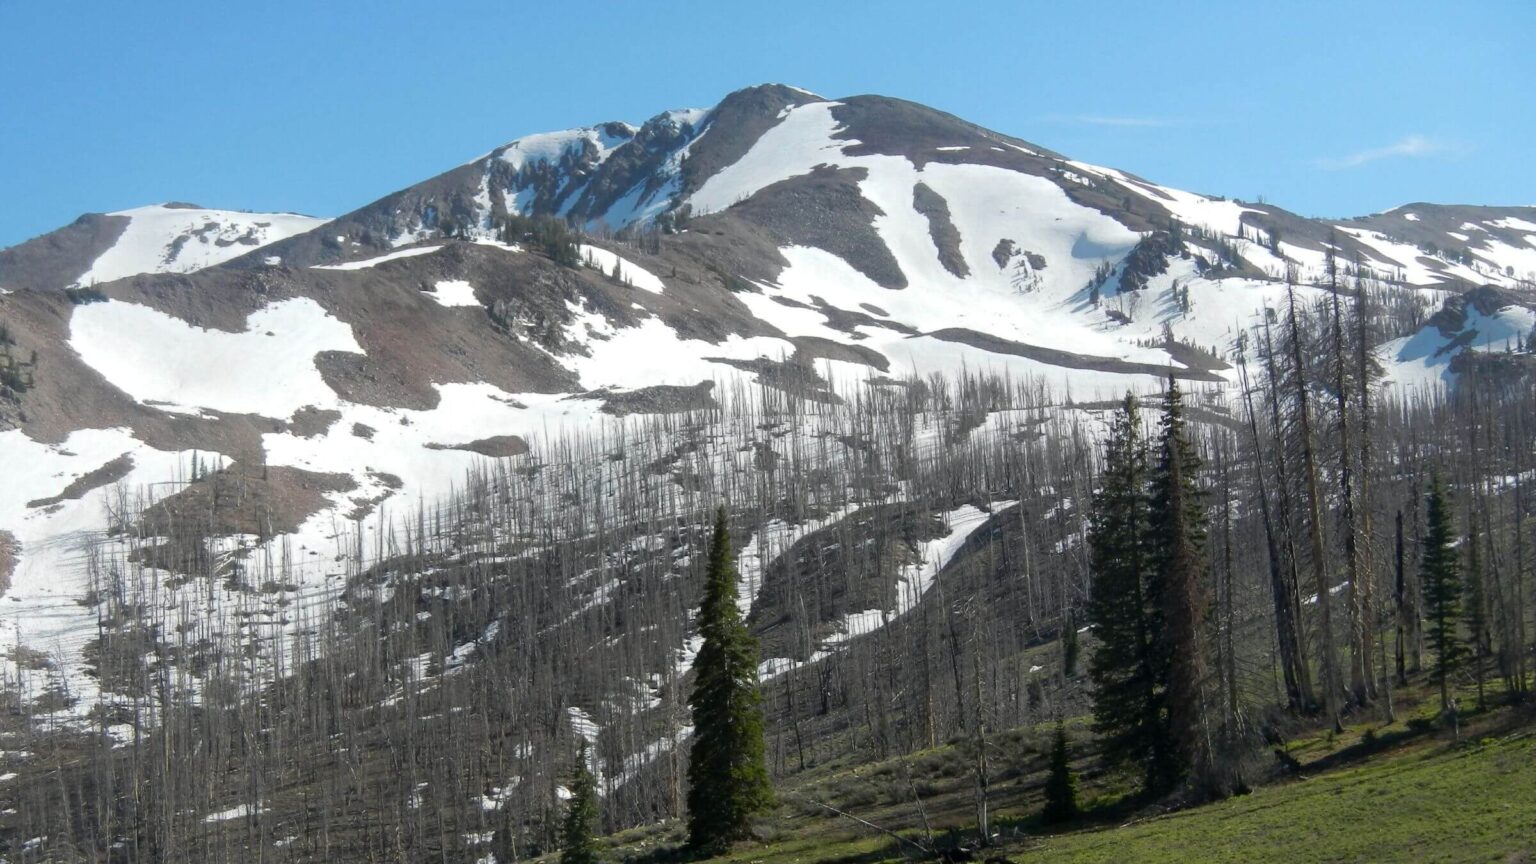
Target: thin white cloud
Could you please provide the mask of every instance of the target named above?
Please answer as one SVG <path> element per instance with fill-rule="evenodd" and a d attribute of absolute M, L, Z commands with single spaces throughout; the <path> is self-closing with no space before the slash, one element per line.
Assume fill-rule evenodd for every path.
<path fill-rule="evenodd" d="M 1316 166 L 1328 170 L 1341 170 L 1359 167 L 1385 159 L 1400 158 L 1421 158 L 1443 154 L 1453 149 L 1449 143 L 1417 134 L 1411 134 L 1393 143 L 1380 147 L 1361 150 L 1342 157 L 1324 157 L 1313 160 Z"/>
<path fill-rule="evenodd" d="M 1158 128 L 1176 125 L 1176 121 L 1170 118 L 1139 116 L 1084 114 L 1052 115 L 1045 118 L 1048 122 L 1129 128 Z"/>

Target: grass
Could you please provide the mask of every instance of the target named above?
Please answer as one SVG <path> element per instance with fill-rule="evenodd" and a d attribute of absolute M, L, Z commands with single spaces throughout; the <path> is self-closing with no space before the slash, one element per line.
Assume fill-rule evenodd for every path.
<path fill-rule="evenodd" d="M 1503 738 L 1457 744 L 1430 744 L 1308 779 L 1259 789 L 1250 795 L 1122 827 L 1054 836 L 1005 852 L 1015 862 L 1210 862 L 1391 861 L 1436 862 L 1491 861 L 1536 861 L 1536 739 L 1529 731 Z"/>
<path fill-rule="evenodd" d="M 1046 835 L 1038 818 L 1053 723 L 1002 731 L 989 735 L 991 825 L 1000 843 L 975 855 L 977 861 L 1040 862 L 1287 862 L 1492 862 L 1536 864 L 1536 708 L 1493 699 L 1487 711 L 1464 710 L 1458 738 L 1438 720 L 1439 691 L 1420 676 L 1395 692 L 1396 720 L 1388 724 L 1374 708 L 1348 717 L 1337 732 L 1319 718 L 1294 721 L 1283 749 L 1300 767 L 1298 776 L 1288 773 L 1267 752 L 1256 753 L 1244 772 L 1259 785 L 1249 794 L 1172 813 L 1138 795 L 1134 772 L 1103 770 L 1086 717 L 1070 718 L 1066 725 L 1079 778 L 1080 798 L 1089 810 L 1070 830 Z M 871 763 L 852 753 L 781 780 L 778 807 L 760 822 L 759 838 L 710 861 L 737 864 L 865 864 L 927 860 L 908 840 L 952 850 L 976 837 L 971 743 L 957 740 L 931 749 Z M 681 823 L 645 825 L 606 839 L 606 860 L 648 864 L 685 863 Z M 1472 691 L 1458 686 L 1456 695 L 1466 709 L 1475 703 Z M 827 810 L 826 804 L 878 826 L 878 830 Z"/>
<path fill-rule="evenodd" d="M 1432 722 L 1439 698 L 1420 685 L 1398 694 L 1399 716 L 1394 724 L 1361 717 L 1338 732 L 1315 728 L 1294 736 L 1286 749 L 1303 766 L 1301 778 L 1268 782 L 1245 796 L 1163 815 L 1129 797 L 1125 777 L 1093 770 L 1097 759 L 1089 754 L 1078 762 L 1084 798 L 1096 805 L 1075 830 L 1052 835 L 1038 834 L 1039 783 L 1044 766 L 1042 728 L 1013 730 L 995 739 L 1015 760 L 1003 773 L 1012 776 L 992 788 L 993 824 L 1005 841 L 977 859 L 1035 862 L 1377 862 L 1536 862 L 1536 731 L 1529 708 L 1501 708 L 1465 715 L 1460 740 Z M 762 864 L 867 864 L 913 860 L 911 847 L 849 821 L 791 803 L 791 796 L 829 802 L 911 839 L 924 839 L 915 822 L 907 771 L 916 779 L 938 840 L 974 837 L 967 758 L 953 745 L 877 764 L 827 766 L 799 778 L 776 814 L 765 822 L 766 837 L 711 861 Z M 1079 722 L 1070 724 L 1076 750 L 1092 738 Z M 621 841 L 614 860 L 627 858 Z"/>

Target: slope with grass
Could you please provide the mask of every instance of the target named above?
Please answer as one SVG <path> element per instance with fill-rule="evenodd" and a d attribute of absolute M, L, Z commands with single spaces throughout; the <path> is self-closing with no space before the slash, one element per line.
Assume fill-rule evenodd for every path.
<path fill-rule="evenodd" d="M 973 753 L 971 742 L 961 741 L 899 759 L 861 765 L 856 756 L 790 779 L 780 793 L 781 807 L 760 826 L 761 842 L 745 843 L 711 862 L 896 862 L 932 858 L 1024 862 L 1073 862 L 1530 861 L 1536 854 L 1536 720 L 1528 706 L 1505 707 L 1465 716 L 1459 735 L 1432 720 L 1435 694 L 1417 684 L 1400 695 L 1398 720 L 1362 719 L 1339 732 L 1306 730 L 1284 746 L 1300 767 L 1293 777 L 1276 763 L 1267 782 L 1245 795 L 1189 809 L 1166 811 L 1163 804 L 1136 799 L 1128 776 L 1101 770 L 1085 718 L 1068 723 L 1086 813 L 1074 826 L 1050 835 L 1039 821 L 1052 724 L 1010 730 L 989 738 L 993 848 L 975 849 Z M 676 829 L 657 825 L 608 838 L 610 856 L 620 860 L 669 861 L 675 856 Z"/>
<path fill-rule="evenodd" d="M 1536 852 L 1536 738 L 1530 730 L 1450 744 L 1432 741 L 1308 779 L 1256 790 L 1254 794 L 1118 828 L 1077 832 L 1009 848 L 1007 857 L 1015 861 L 1138 862 L 1459 861 L 1527 861 Z"/>

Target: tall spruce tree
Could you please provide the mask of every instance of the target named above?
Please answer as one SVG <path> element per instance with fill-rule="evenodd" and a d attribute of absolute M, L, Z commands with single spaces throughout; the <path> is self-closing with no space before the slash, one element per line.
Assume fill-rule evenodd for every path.
<path fill-rule="evenodd" d="M 1426 529 L 1423 541 L 1421 580 L 1430 640 L 1436 654 L 1434 676 L 1439 685 L 1442 711 L 1450 709 L 1449 679 L 1459 667 L 1464 651 L 1458 632 L 1462 586 L 1459 560 L 1454 544 L 1455 533 L 1446 488 L 1437 472 L 1432 478 L 1427 501 Z"/>
<path fill-rule="evenodd" d="M 1170 376 L 1157 451 L 1157 463 L 1152 473 L 1147 543 L 1151 575 L 1149 597 L 1161 607 L 1161 626 L 1154 632 L 1153 653 L 1162 674 L 1171 758 L 1154 788 L 1170 789 L 1193 771 L 1197 782 L 1209 789 L 1214 768 L 1207 725 L 1205 693 L 1207 662 L 1205 625 L 1209 601 L 1206 583 L 1206 514 L 1197 476 L 1201 463 L 1188 436 L 1178 382 Z"/>
<path fill-rule="evenodd" d="M 700 851 L 718 851 L 749 835 L 753 816 L 772 804 L 773 797 L 765 761 L 764 724 L 758 678 L 758 648 L 745 626 L 737 602 L 737 573 L 733 560 L 726 508 L 719 509 L 710 549 L 709 566 L 698 621 L 703 643 L 694 664 L 695 678 L 690 699 L 694 732 L 688 767 L 688 822 L 690 847 Z"/>
<path fill-rule="evenodd" d="M 589 766 L 588 746 L 584 737 L 579 742 L 579 747 L 570 788 L 571 795 L 560 835 L 560 864 L 598 864 L 600 859 L 595 838 L 597 819 L 596 788 L 595 778 Z"/>
<path fill-rule="evenodd" d="M 1153 634 L 1161 628 L 1161 609 L 1147 598 L 1148 561 L 1146 548 L 1149 514 L 1147 494 L 1148 458 L 1137 399 L 1128 394 L 1111 425 L 1100 488 L 1094 495 L 1089 530 L 1091 581 L 1087 613 L 1097 644 L 1087 665 L 1093 693 L 1094 730 L 1101 738 L 1104 758 L 1112 764 L 1131 764 L 1141 768 L 1150 788 L 1168 773 L 1168 750 L 1159 671 L 1152 653 Z"/>

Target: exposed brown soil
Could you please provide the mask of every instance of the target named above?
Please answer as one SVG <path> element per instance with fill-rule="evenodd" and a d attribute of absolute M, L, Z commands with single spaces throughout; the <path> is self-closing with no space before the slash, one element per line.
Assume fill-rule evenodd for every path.
<path fill-rule="evenodd" d="M 506 458 L 525 454 L 530 450 L 524 438 L 514 435 L 500 435 L 479 439 L 465 444 L 448 445 L 433 443 L 425 445 L 428 449 L 441 450 L 457 450 L 476 453 L 492 458 Z"/>
<path fill-rule="evenodd" d="M 335 410 L 319 409 L 313 406 L 306 406 L 294 412 L 288 424 L 288 430 L 297 435 L 308 438 L 326 434 L 332 425 L 341 419 L 341 413 Z"/>
<path fill-rule="evenodd" d="M 264 467 L 235 464 L 185 485 L 180 491 L 157 502 L 141 515 L 137 528 L 146 535 L 196 540 L 218 535 L 245 534 L 267 537 L 294 531 L 310 516 L 329 505 L 324 493 L 350 491 L 356 484 L 345 474 L 320 473 L 289 467 Z"/>
<path fill-rule="evenodd" d="M 135 465 L 131 454 L 124 453 L 105 464 L 75 479 L 56 495 L 41 499 L 36 499 L 28 502 L 28 508 L 48 507 L 66 500 L 78 500 L 90 491 L 116 482 L 127 476 Z"/>
<path fill-rule="evenodd" d="M 818 359 L 827 359 L 866 365 L 883 372 L 889 371 L 889 361 L 883 354 L 866 346 L 845 344 L 821 337 L 802 336 L 791 339 L 797 348 L 791 360 L 803 364 L 811 364 Z"/>
<path fill-rule="evenodd" d="M 403 486 L 403 481 L 396 475 L 385 472 L 379 472 L 369 471 L 369 477 L 384 485 L 385 489 L 373 497 L 357 496 L 349 499 L 354 508 L 346 514 L 349 520 L 359 520 L 365 518 L 376 510 L 378 505 L 390 498 Z"/>
<path fill-rule="evenodd" d="M 759 384 L 801 398 L 816 402 L 832 404 L 841 403 L 841 398 L 828 389 L 828 383 L 810 365 L 788 360 L 777 360 L 765 357 L 748 360 L 718 357 L 704 357 L 709 361 L 723 364 L 745 371 L 755 373 Z"/>
<path fill-rule="evenodd" d="M 1159 376 L 1171 375 L 1182 380 L 1219 381 L 1225 380 L 1209 370 L 1201 368 L 1182 368 L 1170 365 L 1166 366 L 1070 352 L 1026 344 L 963 328 L 945 328 L 925 335 L 947 341 L 956 342 L 994 353 L 1018 356 L 1061 367 L 1125 374 L 1141 374 Z"/>
<path fill-rule="evenodd" d="M 599 411 L 616 416 L 626 416 L 632 414 L 663 414 L 684 413 L 689 411 L 717 409 L 719 405 L 711 394 L 715 381 L 703 381 L 693 385 L 657 385 L 624 392 L 591 391 L 576 398 L 604 400 Z"/>
<path fill-rule="evenodd" d="M 1189 368 L 1213 372 L 1226 370 L 1231 368 L 1230 364 L 1200 347 L 1169 339 L 1164 341 L 1162 346 L 1175 361 Z"/>

